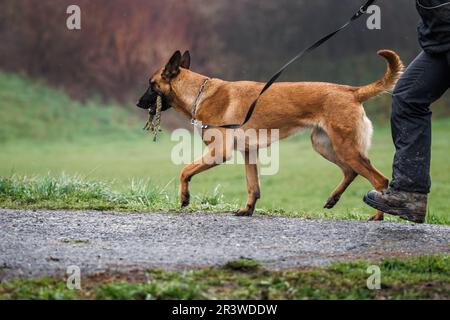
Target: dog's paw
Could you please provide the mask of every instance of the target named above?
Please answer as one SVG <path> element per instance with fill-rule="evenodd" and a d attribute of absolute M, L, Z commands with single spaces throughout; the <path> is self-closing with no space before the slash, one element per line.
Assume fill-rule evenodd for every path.
<path fill-rule="evenodd" d="M 181 195 L 181 207 L 183 208 L 189 206 L 190 202 L 190 195 L 188 194 L 184 194 L 186 195 Z"/>
<path fill-rule="evenodd" d="M 240 209 L 235 212 L 234 215 L 240 217 L 251 217 L 253 214 L 254 210 L 249 208 L 243 208 L 245 209 Z"/>
<path fill-rule="evenodd" d="M 340 198 L 341 197 L 331 196 L 327 201 L 324 207 L 326 209 L 330 209 L 334 208 L 335 205 L 339 202 Z"/>
<path fill-rule="evenodd" d="M 376 213 L 376 214 L 369 218 L 368 221 L 384 221 L 384 214 L 382 213 Z"/>

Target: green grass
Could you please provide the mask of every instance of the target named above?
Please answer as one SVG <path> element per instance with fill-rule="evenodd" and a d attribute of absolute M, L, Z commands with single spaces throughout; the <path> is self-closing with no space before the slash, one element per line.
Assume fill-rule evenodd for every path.
<path fill-rule="evenodd" d="M 0 196 L 0 207 L 39 207 L 79 209 L 158 210 L 178 210 L 177 197 L 179 176 L 182 166 L 172 164 L 171 152 L 176 143 L 171 141 L 168 134 L 164 133 L 157 143 L 152 143 L 151 137 L 141 132 L 142 123 L 131 113 L 114 105 L 105 107 L 97 102 L 82 104 L 73 101 L 60 91 L 50 90 L 44 86 L 19 77 L 0 73 L 0 174 L 3 187 Z M 259 214 L 267 213 L 327 219 L 366 219 L 374 212 L 362 202 L 363 195 L 372 188 L 368 182 L 361 178 L 357 179 L 333 210 L 323 210 L 324 202 L 341 179 L 341 173 L 339 169 L 322 158 L 312 150 L 307 134 L 302 134 L 280 143 L 280 169 L 278 175 L 261 177 L 262 199 L 258 202 Z M 223 165 L 194 178 L 191 185 L 193 204 L 190 210 L 202 209 L 213 211 L 232 210 L 244 205 L 246 197 L 246 185 L 243 165 Z M 448 162 L 450 119 L 439 119 L 434 122 L 432 171 L 433 185 L 430 201 L 428 222 L 450 224 L 450 203 L 447 198 L 450 193 L 450 172 Z M 376 129 L 370 160 L 389 177 L 394 150 L 387 123 L 380 123 Z"/>
<path fill-rule="evenodd" d="M 82 103 L 73 100 L 61 91 L 48 88 L 45 84 L 27 79 L 16 75 L 0 73 L 0 143 L 11 142 L 24 139 L 31 139 L 37 142 L 61 140 L 66 141 L 78 141 L 82 138 L 88 139 L 94 135 L 105 139 L 129 138 L 136 137 L 138 125 L 137 117 L 132 115 L 124 109 L 113 103 L 107 104 L 101 103 L 99 99 L 95 99 Z"/>
<path fill-rule="evenodd" d="M 245 272 L 256 271 L 261 268 L 261 264 L 256 261 L 251 259 L 241 258 L 242 259 L 232 260 L 225 264 L 224 268 L 229 269 L 235 271 L 240 271 Z"/>
<path fill-rule="evenodd" d="M 438 255 L 404 260 L 396 258 L 375 262 L 363 261 L 335 264 L 328 267 L 301 270 L 269 271 L 259 267 L 242 269 L 229 268 L 229 265 L 235 263 L 242 266 L 242 262 L 231 262 L 223 267 L 168 272 L 157 270 L 150 270 L 141 275 L 115 275 L 93 276 L 81 279 L 82 291 L 67 290 L 64 278 L 18 279 L 0 283 L 0 299 L 274 299 L 278 300 L 289 299 L 450 299 L 450 255 Z M 379 266 L 381 273 L 381 290 L 368 290 L 367 279 L 370 275 L 366 271 L 370 265 Z M 256 261 L 253 266 L 258 265 Z"/>
<path fill-rule="evenodd" d="M 217 187 L 213 191 L 194 195 L 188 208 L 180 208 L 179 202 L 176 190 L 170 190 L 167 185 L 163 188 L 149 181 L 132 181 L 127 187 L 123 186 L 120 191 L 113 190 L 112 184 L 87 180 L 78 176 L 70 176 L 64 175 L 57 177 L 49 175 L 41 177 L 19 177 L 14 175 L 10 177 L 0 177 L 0 207 L 18 209 L 22 208 L 37 209 L 108 210 L 131 212 L 157 212 L 161 211 L 180 212 L 233 212 L 239 205 L 238 201 L 232 202 L 224 201 L 224 196 Z M 307 218 L 309 219 L 318 218 L 329 220 L 343 219 L 366 220 L 367 216 L 355 213 L 341 213 L 334 215 L 327 215 L 315 212 L 274 210 L 275 209 L 259 208 L 257 214 L 265 215 L 276 215 Z M 450 221 L 447 217 L 436 215 L 431 211 L 427 218 L 427 223 L 442 224 L 450 225 Z M 387 217 L 388 220 L 402 222 L 402 220 L 392 217 Z"/>
<path fill-rule="evenodd" d="M 109 183 L 90 181 L 78 176 L 68 176 L 64 175 L 57 177 L 47 176 L 41 177 L 34 177 L 30 178 L 14 176 L 8 177 L 0 177 L 0 206 L 11 208 L 22 208 L 73 209 L 115 210 L 122 211 L 159 211 L 163 210 L 180 211 L 178 200 L 175 192 L 153 184 L 149 181 L 132 181 L 128 187 L 120 191 L 114 191 Z M 216 189 L 213 193 L 195 196 L 192 202 L 191 211 L 227 211 L 232 210 L 232 206 L 222 201 L 222 196 Z"/>

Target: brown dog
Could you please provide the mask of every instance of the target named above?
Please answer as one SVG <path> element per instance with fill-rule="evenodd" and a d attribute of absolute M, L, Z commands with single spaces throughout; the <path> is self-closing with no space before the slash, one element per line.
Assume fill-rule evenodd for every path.
<path fill-rule="evenodd" d="M 388 188 L 388 180 L 382 173 L 372 166 L 367 156 L 372 136 L 372 124 L 366 116 L 362 103 L 394 87 L 403 69 L 402 61 L 395 52 L 387 50 L 377 52 L 387 60 L 387 71 L 382 79 L 366 86 L 356 87 L 326 83 L 306 82 L 274 84 L 261 98 L 251 119 L 242 129 L 260 129 L 279 130 L 279 139 L 284 139 L 303 129 L 312 129 L 311 139 L 314 149 L 328 160 L 339 166 L 343 170 L 344 178 L 327 201 L 325 208 L 332 208 L 339 200 L 342 194 L 358 175 L 365 177 L 379 191 Z M 155 73 L 150 79 L 150 88 L 137 104 L 140 108 L 153 110 L 157 94 L 164 98 L 163 110 L 173 107 L 189 118 L 213 125 L 240 123 L 246 115 L 249 106 L 258 95 L 265 84 L 247 81 L 231 82 L 216 79 L 212 79 L 189 70 L 190 64 L 190 55 L 187 51 L 183 56 L 178 50 L 166 65 Z M 188 206 L 190 197 L 189 184 L 192 177 L 216 166 L 231 157 L 236 144 L 213 144 L 209 141 L 205 141 L 209 149 L 202 158 L 185 167 L 181 174 L 181 206 Z M 260 197 L 260 190 L 257 164 L 250 161 L 249 143 L 239 150 L 244 155 L 247 180 L 248 198 L 246 207 L 235 213 L 240 216 L 251 216 Z M 383 212 L 377 212 L 370 220 L 383 220 Z M 258 139 L 256 147 L 267 147 L 267 143 L 261 146 Z M 228 130 L 220 129 L 225 136 Z M 224 161 L 214 161 L 219 158 Z"/>

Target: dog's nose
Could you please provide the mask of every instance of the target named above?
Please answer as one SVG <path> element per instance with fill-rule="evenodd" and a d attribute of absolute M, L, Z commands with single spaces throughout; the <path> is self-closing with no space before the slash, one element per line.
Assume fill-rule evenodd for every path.
<path fill-rule="evenodd" d="M 138 108 L 146 110 L 149 109 L 149 108 L 145 102 L 139 101 L 136 104 L 136 105 Z"/>

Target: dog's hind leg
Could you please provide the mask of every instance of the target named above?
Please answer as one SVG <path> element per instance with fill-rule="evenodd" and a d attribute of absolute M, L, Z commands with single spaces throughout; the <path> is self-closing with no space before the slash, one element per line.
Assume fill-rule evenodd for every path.
<path fill-rule="evenodd" d="M 364 177 L 370 182 L 377 191 L 382 191 L 388 188 L 389 181 L 382 173 L 373 166 L 367 156 L 367 151 L 365 147 L 368 144 L 361 143 L 361 138 L 360 134 L 365 134 L 357 131 L 349 131 L 349 127 L 343 128 L 336 127 L 336 128 L 329 129 L 329 136 L 332 142 L 333 147 L 340 161 L 351 167 L 355 172 Z M 384 213 L 378 210 L 375 215 L 369 219 L 379 221 L 384 219 Z M 357 126 L 353 126 L 350 128 L 357 128 Z"/>
<path fill-rule="evenodd" d="M 342 195 L 350 185 L 355 179 L 357 177 L 357 173 L 348 165 L 341 161 L 339 159 L 334 150 L 330 139 L 326 132 L 322 128 L 316 127 L 313 131 L 311 135 L 311 139 L 314 150 L 323 156 L 324 158 L 340 167 L 343 173 L 344 177 L 340 184 L 336 188 L 328 199 L 324 207 L 324 208 L 328 209 L 332 209 L 336 205 L 340 199 Z"/>
<path fill-rule="evenodd" d="M 247 183 L 248 197 L 246 207 L 238 210 L 235 214 L 237 216 L 252 216 L 256 205 L 257 200 L 260 198 L 260 188 L 258 171 L 257 162 L 257 156 L 253 159 L 250 155 L 250 151 L 244 151 L 243 154 L 245 161 L 246 177 Z"/>

